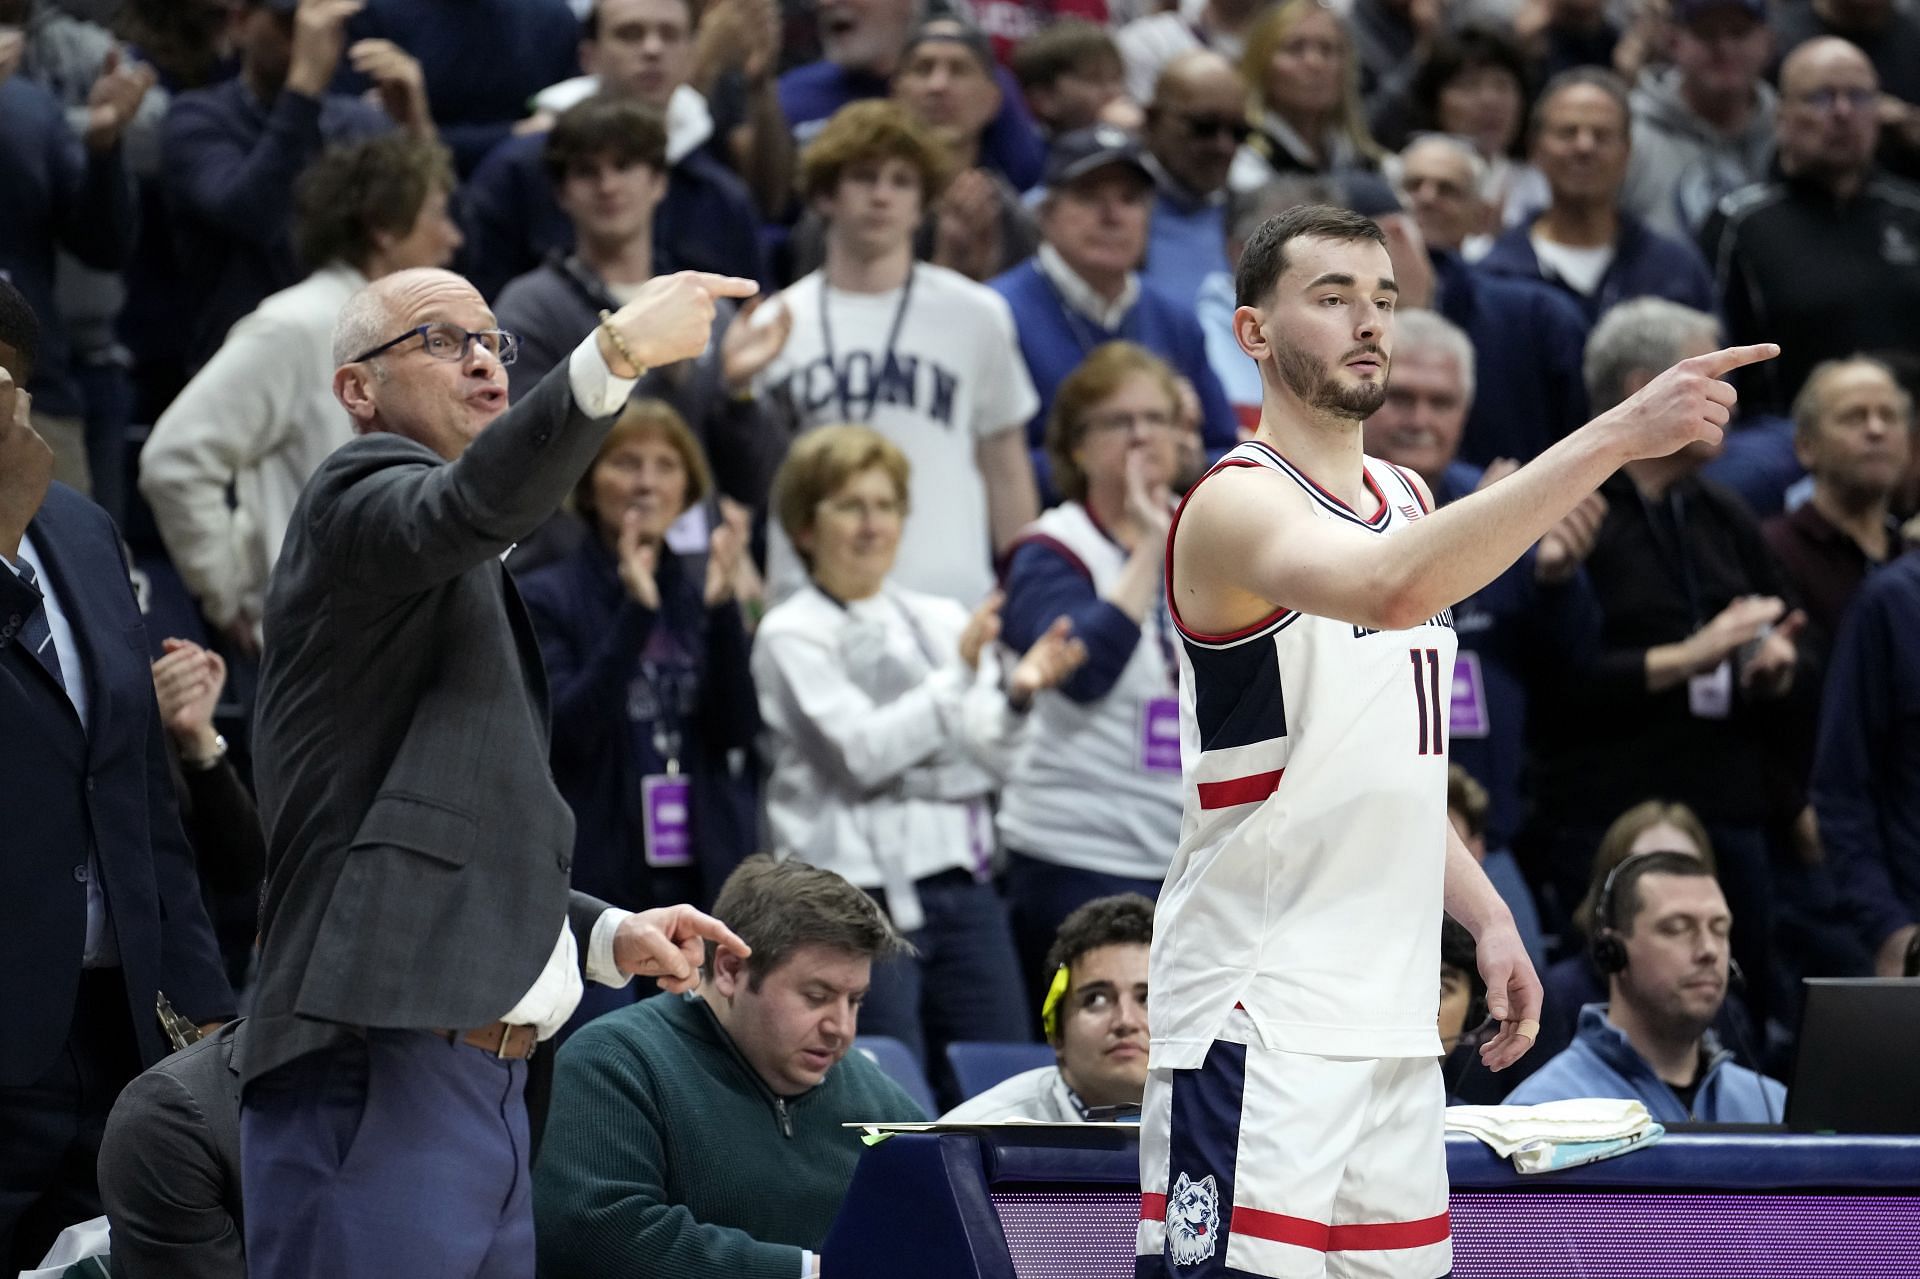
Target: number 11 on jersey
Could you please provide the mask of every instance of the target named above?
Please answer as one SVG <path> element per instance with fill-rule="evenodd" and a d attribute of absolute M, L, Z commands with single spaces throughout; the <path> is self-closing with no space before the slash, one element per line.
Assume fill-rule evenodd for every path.
<path fill-rule="evenodd" d="M 1409 649 L 1416 707 L 1418 712 L 1419 737 L 1417 753 L 1421 755 L 1444 755 L 1443 727 L 1447 704 L 1441 701 L 1438 650 L 1434 648 L 1420 649 Z"/>

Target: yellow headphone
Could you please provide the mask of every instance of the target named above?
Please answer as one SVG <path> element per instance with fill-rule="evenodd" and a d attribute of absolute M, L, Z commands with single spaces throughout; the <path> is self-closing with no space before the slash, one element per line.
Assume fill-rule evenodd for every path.
<path fill-rule="evenodd" d="M 1066 996 L 1070 982 L 1069 966 L 1063 963 L 1058 968 L 1052 979 L 1042 1005 L 1041 1016 L 1044 1030 L 1049 1041 L 1057 1041 L 1059 1037 L 1060 1006 Z"/>

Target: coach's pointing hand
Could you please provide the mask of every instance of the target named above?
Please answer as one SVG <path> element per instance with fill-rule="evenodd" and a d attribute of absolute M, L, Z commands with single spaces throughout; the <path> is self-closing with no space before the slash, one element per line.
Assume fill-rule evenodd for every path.
<path fill-rule="evenodd" d="M 681 994 L 698 986 L 700 970 L 705 961 L 705 942 L 710 941 L 745 958 L 752 949 L 722 922 L 685 904 L 639 911 L 620 923 L 613 942 L 615 964 L 621 973 L 656 978 L 663 989 Z"/>
<path fill-rule="evenodd" d="M 610 371 L 620 377 L 635 377 L 647 370 L 701 355 L 710 339 L 715 316 L 715 300 L 722 297 L 747 298 L 759 291 L 756 281 L 692 270 L 652 279 L 621 310 L 606 317 L 597 335 L 598 348 Z"/>
<path fill-rule="evenodd" d="M 1779 346 L 1766 343 L 1724 349 L 1677 362 L 1604 416 L 1608 435 L 1622 450 L 1621 462 L 1667 456 L 1696 441 L 1718 444 L 1737 401 L 1737 392 L 1723 377 L 1735 369 L 1778 356 Z"/>

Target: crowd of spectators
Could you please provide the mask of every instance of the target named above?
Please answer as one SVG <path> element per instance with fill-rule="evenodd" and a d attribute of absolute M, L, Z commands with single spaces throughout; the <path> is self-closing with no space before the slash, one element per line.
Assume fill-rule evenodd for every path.
<path fill-rule="evenodd" d="M 268 586 L 307 478 L 354 429 L 336 397 L 341 308 L 368 283 L 416 267 L 454 267 L 478 286 L 504 335 L 433 324 L 366 342 L 503 362 L 517 402 L 650 279 L 691 268 L 760 280 L 761 298 L 719 304 L 704 355 L 646 373 L 566 507 L 504 557 L 548 675 L 552 777 L 574 813 L 574 884 L 615 906 L 712 905 L 760 951 L 714 962 L 697 999 L 595 985 L 562 1036 L 534 1207 L 557 1273 L 590 1273 L 635 1249 L 682 1273 L 789 1273 L 810 1263 L 851 1162 L 825 1119 L 913 1117 L 923 1109 L 846 1051 L 857 1032 L 899 1040 L 947 1107 L 964 1101 L 943 1049 L 961 1040 L 1048 1043 L 1058 1058 L 959 1113 L 1061 1118 L 1124 1102 L 1144 1066 L 1145 944 L 1182 811 L 1177 640 L 1162 598 L 1161 555 L 1179 495 L 1259 421 L 1260 380 L 1230 331 L 1238 249 L 1266 216 L 1304 202 L 1352 207 L 1385 229 L 1401 297 L 1387 402 L 1365 425 L 1368 452 L 1420 475 L 1439 504 L 1468 498 L 1683 358 L 1732 343 L 1779 342 L 1781 357 L 1740 371 L 1741 408 L 1724 444 L 1628 465 L 1503 576 L 1457 607 L 1449 814 L 1512 908 L 1549 991 L 1539 1049 L 1501 1077 L 1471 1068 L 1483 1023 L 1469 941 L 1449 930 L 1439 981 L 1449 1092 L 1484 1102 L 1609 1091 L 1648 1098 L 1658 1117 L 1776 1121 L 1803 976 L 1899 973 L 1920 921 L 1920 562 L 1920 10 L 1909 0 L 817 0 L 0 0 L 0 370 L 27 392 L 0 435 L 0 754 L 12 779 L 0 813 L 60 874 L 0 870 L 24 1028 L 0 1059 L 0 1127 L 54 1095 L 62 1122 L 13 1125 L 0 1140 L 0 1269 L 35 1261 L 57 1227 L 139 1189 L 121 1157 L 93 1163 L 115 1097 L 165 1047 L 150 1010 L 100 976 L 153 977 L 186 1027 L 246 1008 L 265 853 L 249 786 L 251 708 Z M 833 1064 L 836 1098 L 749 1168 L 808 1179 L 813 1199 L 753 1203 L 736 1173 L 685 1158 L 682 1125 L 751 1124 L 820 1087 Z M 238 1256 L 240 1205 L 216 1177 L 198 1215 L 125 1207 L 125 1274 L 182 1273 L 170 1236 Z M 125 1122 L 220 1107 L 242 1021 L 125 1093 Z M 141 720 L 96 644 L 147 655 L 157 706 Z M 94 580 L 115 561 L 113 521 L 146 627 Z M 92 741 L 39 713 L 48 688 L 64 694 Z M 43 508 L 23 498 L 43 469 L 63 483 Z"/>

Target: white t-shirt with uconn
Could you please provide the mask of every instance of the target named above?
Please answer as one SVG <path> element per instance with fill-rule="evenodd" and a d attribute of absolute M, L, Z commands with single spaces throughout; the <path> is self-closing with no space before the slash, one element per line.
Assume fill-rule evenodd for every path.
<path fill-rule="evenodd" d="M 947 268 L 919 262 L 906 289 L 866 295 L 828 288 L 821 270 L 805 276 L 777 297 L 794 319 L 784 350 L 756 378 L 756 394 L 792 419 L 795 431 L 848 422 L 869 425 L 901 448 L 911 465 L 910 508 L 891 581 L 972 607 L 994 586 L 986 487 L 974 454 L 978 443 L 1005 430 L 1022 430 L 1040 404 L 1020 353 L 1011 310 L 997 293 Z M 807 580 L 798 556 L 776 524 L 769 532 L 769 593 L 777 602 Z"/>

